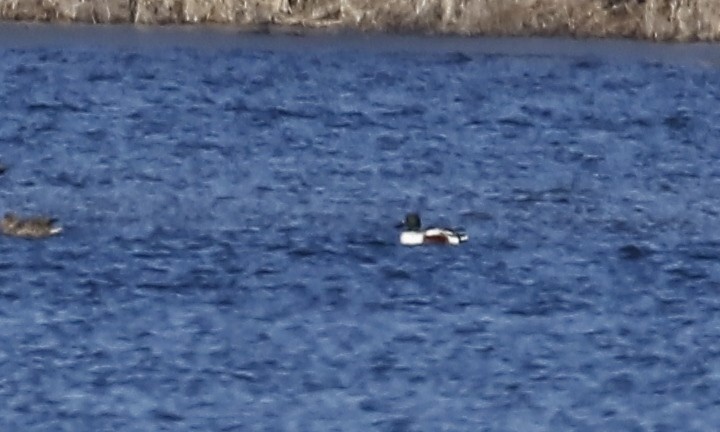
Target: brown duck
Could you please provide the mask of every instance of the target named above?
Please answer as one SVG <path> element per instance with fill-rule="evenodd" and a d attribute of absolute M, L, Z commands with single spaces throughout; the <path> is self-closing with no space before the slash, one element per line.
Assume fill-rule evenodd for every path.
<path fill-rule="evenodd" d="M 57 220 L 55 218 L 43 217 L 31 217 L 23 218 L 11 212 L 7 212 L 0 222 L 0 229 L 4 235 L 28 238 L 43 238 L 58 234 L 62 231 L 62 228 L 54 225 Z"/>

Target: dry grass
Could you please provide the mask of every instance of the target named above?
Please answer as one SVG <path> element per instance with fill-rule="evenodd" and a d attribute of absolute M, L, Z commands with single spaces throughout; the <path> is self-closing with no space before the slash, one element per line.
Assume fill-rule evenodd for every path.
<path fill-rule="evenodd" d="M 358 25 L 363 29 L 417 31 L 446 33 L 492 35 L 564 35 L 582 37 L 617 37 L 646 38 L 656 40 L 720 40 L 720 0 L 623 0 L 518 0 L 340 0 L 347 5 L 341 19 L 348 25 Z"/>
<path fill-rule="evenodd" d="M 363 30 L 442 33 L 474 35 L 558 35 L 582 37 L 622 37 L 685 41 L 694 40 L 720 40 L 720 0 L 442 0 L 0 0 L 0 18 L 19 20 L 106 22 L 131 22 L 151 24 L 184 23 L 222 23 L 240 25 L 274 24 L 313 27 L 338 27 Z"/>

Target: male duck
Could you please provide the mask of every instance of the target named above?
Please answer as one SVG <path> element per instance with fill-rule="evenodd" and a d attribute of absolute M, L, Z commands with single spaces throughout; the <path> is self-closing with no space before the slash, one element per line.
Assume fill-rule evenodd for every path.
<path fill-rule="evenodd" d="M 22 218 L 11 212 L 7 212 L 0 222 L 0 229 L 4 235 L 28 238 L 43 238 L 58 234 L 62 231 L 62 227 L 54 226 L 57 219 L 45 217 L 32 217 Z"/>
<path fill-rule="evenodd" d="M 400 238 L 400 244 L 408 246 L 413 246 L 425 244 L 440 244 L 457 245 L 468 240 L 468 235 L 464 232 L 459 230 L 446 228 L 432 228 L 422 229 L 420 217 L 417 213 L 410 213 L 406 215 L 404 222 L 399 227 L 403 228 Z"/>

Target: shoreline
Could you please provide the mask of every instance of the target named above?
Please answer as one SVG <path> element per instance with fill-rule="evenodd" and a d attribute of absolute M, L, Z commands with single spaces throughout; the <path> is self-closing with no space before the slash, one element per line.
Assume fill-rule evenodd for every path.
<path fill-rule="evenodd" d="M 361 32 L 346 29 L 297 31 L 292 28 L 271 27 L 269 32 L 218 24 L 196 25 L 158 25 L 6 22 L 0 21 L 0 49 L 31 49 L 37 47 L 69 49 L 86 49 L 88 45 L 101 49 L 119 50 L 162 50 L 179 47 L 209 51 L 256 50 L 323 53 L 347 51 L 356 53 L 461 54 L 471 57 L 490 55 L 534 56 L 557 56 L 580 59 L 587 61 L 610 59 L 621 62 L 645 61 L 679 65 L 695 65 L 716 69 L 720 68 L 720 44 L 704 42 L 679 43 L 642 40 L 606 38 L 537 37 L 436 35 L 403 33 Z"/>
<path fill-rule="evenodd" d="M 101 0 L 1 0 L 0 5 L 0 22 L 41 22 L 60 23 L 203 26 L 208 25 L 224 25 L 245 33 L 286 33 L 290 34 L 347 32 L 460 36 L 519 37 L 550 37 L 592 39 L 623 39 L 678 42 L 720 41 L 720 3 L 713 0 L 408 0 Z"/>

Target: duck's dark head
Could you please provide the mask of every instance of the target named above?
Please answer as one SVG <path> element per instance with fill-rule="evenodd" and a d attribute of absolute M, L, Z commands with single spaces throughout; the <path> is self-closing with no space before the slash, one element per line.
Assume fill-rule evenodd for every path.
<path fill-rule="evenodd" d="M 408 231 L 421 231 L 421 222 L 419 214 L 415 213 L 407 213 L 402 224 L 398 225 L 399 228 L 402 228 Z"/>

